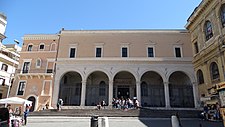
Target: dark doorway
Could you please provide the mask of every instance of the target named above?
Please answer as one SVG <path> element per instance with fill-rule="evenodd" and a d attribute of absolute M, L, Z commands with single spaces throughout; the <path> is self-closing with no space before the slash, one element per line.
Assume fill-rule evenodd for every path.
<path fill-rule="evenodd" d="M 34 111 L 36 101 L 35 97 L 32 96 L 27 99 L 30 101 L 32 101 L 32 105 L 29 111 L 32 112 Z"/>
<path fill-rule="evenodd" d="M 120 98 L 126 99 L 129 98 L 130 94 L 129 88 L 118 88 L 117 91 L 117 97 Z"/>

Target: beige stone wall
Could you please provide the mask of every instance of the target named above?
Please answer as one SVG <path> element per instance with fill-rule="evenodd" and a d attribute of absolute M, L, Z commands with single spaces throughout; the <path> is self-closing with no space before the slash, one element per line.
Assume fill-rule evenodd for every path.
<path fill-rule="evenodd" d="M 95 47 L 99 45 L 103 46 L 103 58 L 112 57 L 121 57 L 121 46 L 127 46 L 129 51 L 129 57 L 147 57 L 147 46 L 155 46 L 155 57 L 174 57 L 174 46 L 182 46 L 183 56 L 188 57 L 192 57 L 191 46 L 189 43 L 190 41 L 190 34 L 185 31 L 181 30 L 181 31 L 177 30 L 171 31 L 154 31 L 149 30 L 150 31 L 94 31 L 62 31 L 62 36 L 61 34 L 60 41 L 59 58 L 69 58 L 69 49 L 74 46 L 77 48 L 77 52 L 76 57 L 79 58 L 95 57 Z"/>

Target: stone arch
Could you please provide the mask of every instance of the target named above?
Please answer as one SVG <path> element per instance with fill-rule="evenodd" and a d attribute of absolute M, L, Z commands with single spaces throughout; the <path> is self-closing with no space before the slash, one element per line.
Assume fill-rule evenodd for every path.
<path fill-rule="evenodd" d="M 98 69 L 94 68 L 92 69 L 87 72 L 86 71 L 86 75 L 85 79 L 87 79 L 89 75 L 90 76 L 93 72 L 98 72 L 96 71 L 102 72 L 106 74 L 109 80 L 112 80 L 112 76 L 106 69 L 100 68 L 96 68 Z"/>
<path fill-rule="evenodd" d="M 140 79 L 137 73 L 138 72 L 133 71 L 135 70 L 125 68 L 122 68 L 118 69 L 114 72 L 112 76 L 112 80 L 114 80 L 115 76 L 120 72 L 128 72 L 133 75 L 136 81 L 139 81 Z"/>
<path fill-rule="evenodd" d="M 59 86 L 59 98 L 63 99 L 64 105 L 69 106 L 79 106 L 81 101 L 81 97 L 82 81 L 82 77 L 79 72 L 73 71 L 69 71 L 67 72 L 62 74 L 60 79 Z"/>
<path fill-rule="evenodd" d="M 141 100 L 142 106 L 153 107 L 165 107 L 165 98 L 164 87 L 164 83 L 163 79 L 159 73 L 154 71 L 146 71 L 142 76 L 140 82 L 141 80 Z"/>
<path fill-rule="evenodd" d="M 125 70 L 121 70 L 119 71 L 114 75 L 113 82 L 113 97 L 115 98 L 119 98 L 123 99 L 137 97 L 136 88 L 136 84 L 137 80 L 135 76 L 132 72 L 126 70 L 124 71 Z"/>
<path fill-rule="evenodd" d="M 89 74 L 86 81 L 86 92 L 85 105 L 88 106 L 95 106 L 103 101 L 105 101 L 108 106 L 108 104 L 109 94 L 109 78 L 108 76 L 105 72 L 101 71 L 92 71 L 94 72 L 90 73 Z"/>
<path fill-rule="evenodd" d="M 161 71 L 158 69 L 146 69 L 140 73 L 140 80 L 141 78 L 146 72 L 150 72 L 151 71 L 157 73 L 159 75 L 160 75 L 164 82 L 167 81 L 166 76 L 166 74 L 165 74 Z"/>
<path fill-rule="evenodd" d="M 171 107 L 176 107 L 181 108 L 179 107 L 188 108 L 186 107 L 192 108 L 194 107 L 194 103 L 193 86 L 190 78 L 185 72 L 181 71 L 174 71 L 169 77 L 169 87 L 170 103 Z"/>
<path fill-rule="evenodd" d="M 32 112 L 36 110 L 38 105 L 37 98 L 37 96 L 35 95 L 29 95 L 27 98 L 27 100 L 32 101 L 32 106 L 31 106 L 29 111 Z"/>

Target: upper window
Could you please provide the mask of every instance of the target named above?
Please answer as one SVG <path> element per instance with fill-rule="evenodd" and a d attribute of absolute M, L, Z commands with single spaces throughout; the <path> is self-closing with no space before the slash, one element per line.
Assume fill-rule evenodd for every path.
<path fill-rule="evenodd" d="M 19 87 L 18 88 L 17 95 L 23 95 L 24 94 L 26 82 L 25 81 L 21 81 L 20 83 L 19 81 Z"/>
<path fill-rule="evenodd" d="M 7 71 L 8 69 L 8 65 L 4 64 L 2 64 L 1 70 Z"/>
<path fill-rule="evenodd" d="M 37 59 L 36 62 L 36 68 L 40 68 L 41 66 L 41 59 Z"/>
<path fill-rule="evenodd" d="M 220 13 L 221 19 L 222 27 L 225 27 L 225 5 L 224 3 L 221 7 Z"/>
<path fill-rule="evenodd" d="M 179 47 L 175 47 L 174 51 L 175 49 L 175 57 L 179 58 L 182 57 L 181 50 L 181 48 Z"/>
<path fill-rule="evenodd" d="M 39 46 L 39 50 L 44 50 L 45 46 L 44 44 L 40 44 Z"/>
<path fill-rule="evenodd" d="M 70 58 L 75 58 L 76 52 L 76 48 L 70 48 Z"/>
<path fill-rule="evenodd" d="M 207 42 L 210 38 L 214 37 L 213 36 L 213 34 L 212 23 L 210 21 L 206 21 L 204 28 L 205 26 L 205 36 Z"/>
<path fill-rule="evenodd" d="M 196 41 L 194 44 L 194 49 L 196 55 L 199 51 L 198 44 Z"/>
<path fill-rule="evenodd" d="M 32 49 L 33 45 L 28 45 L 27 51 L 32 51 Z"/>
<path fill-rule="evenodd" d="M 203 72 L 200 70 L 198 70 L 197 73 L 197 78 L 198 84 L 203 84 L 204 82 Z"/>
<path fill-rule="evenodd" d="M 214 62 L 212 63 L 211 63 L 210 67 L 211 79 L 214 80 L 219 79 L 219 72 L 217 64 Z"/>
<path fill-rule="evenodd" d="M 153 47 L 148 47 L 148 57 L 154 57 L 154 51 Z"/>
<path fill-rule="evenodd" d="M 98 47 L 96 49 L 96 57 L 102 57 L 102 48 Z"/>
<path fill-rule="evenodd" d="M 128 57 L 128 48 L 126 47 L 122 47 L 122 55 L 121 53 L 122 57 Z"/>
<path fill-rule="evenodd" d="M 24 62 L 22 73 L 28 73 L 30 65 L 30 62 Z"/>

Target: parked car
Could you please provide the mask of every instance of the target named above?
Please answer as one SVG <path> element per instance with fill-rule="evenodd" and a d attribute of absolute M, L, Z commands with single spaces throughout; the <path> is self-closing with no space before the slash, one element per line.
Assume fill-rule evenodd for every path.
<path fill-rule="evenodd" d="M 0 127 L 9 127 L 9 121 L 10 123 L 9 119 L 10 120 L 9 112 L 7 108 L 0 108 Z"/>

